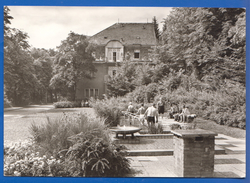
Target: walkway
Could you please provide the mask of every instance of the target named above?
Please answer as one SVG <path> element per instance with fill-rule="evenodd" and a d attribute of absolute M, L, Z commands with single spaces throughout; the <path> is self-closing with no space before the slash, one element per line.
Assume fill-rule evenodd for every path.
<path fill-rule="evenodd" d="M 215 157 L 214 173 L 214 177 L 221 178 L 244 178 L 246 175 L 246 143 L 245 139 L 238 139 L 221 134 L 215 137 L 215 141 L 216 147 L 218 147 L 225 150 L 225 154 L 216 154 Z M 177 177 L 174 171 L 174 159 L 171 155 L 169 156 L 131 156 L 131 166 L 133 170 L 133 174 L 128 176 L 135 177 Z M 166 129 L 171 123 L 177 123 L 171 119 L 164 119 L 162 122 Z M 147 149 L 154 149 L 152 142 L 152 147 L 148 147 L 151 146 L 147 144 Z M 168 139 L 156 139 L 159 140 L 170 140 Z"/>

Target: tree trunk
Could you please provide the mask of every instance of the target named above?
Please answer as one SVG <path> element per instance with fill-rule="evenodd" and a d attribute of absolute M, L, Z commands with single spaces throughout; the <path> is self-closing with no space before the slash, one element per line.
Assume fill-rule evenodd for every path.
<path fill-rule="evenodd" d="M 17 99 L 16 88 L 16 84 L 15 84 L 14 88 L 13 92 L 14 90 L 13 95 L 13 101 L 14 105 L 17 105 Z"/>
<path fill-rule="evenodd" d="M 49 90 L 49 92 L 50 98 L 49 103 L 53 103 L 53 94 L 52 90 Z"/>
<path fill-rule="evenodd" d="M 55 102 L 57 102 L 57 92 L 55 91 L 54 95 L 55 93 Z"/>

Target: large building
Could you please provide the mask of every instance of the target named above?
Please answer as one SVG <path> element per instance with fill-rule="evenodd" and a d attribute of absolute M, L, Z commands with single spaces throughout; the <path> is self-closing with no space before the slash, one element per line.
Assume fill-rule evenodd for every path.
<path fill-rule="evenodd" d="M 107 93 L 107 88 L 105 83 L 107 80 L 108 76 L 112 76 L 116 74 L 119 63 L 123 62 L 124 60 L 128 60 L 136 62 L 150 62 L 149 51 L 156 45 L 157 41 L 154 29 L 154 25 L 151 23 L 117 23 L 113 25 L 96 34 L 89 38 L 90 43 L 96 45 L 95 50 L 92 54 L 95 58 L 94 64 L 97 71 L 95 74 L 93 79 L 85 79 L 81 80 L 78 86 L 76 93 L 77 100 L 86 100 L 91 97 L 102 99 L 103 95 Z"/>

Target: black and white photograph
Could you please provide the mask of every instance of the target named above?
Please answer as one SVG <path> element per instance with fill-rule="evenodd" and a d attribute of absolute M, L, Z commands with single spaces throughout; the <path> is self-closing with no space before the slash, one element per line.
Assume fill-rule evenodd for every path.
<path fill-rule="evenodd" d="M 4 6 L 3 11 L 4 85 L 4 134 L 3 177 L 136 177 L 197 178 L 246 178 L 246 8 L 178 7 L 80 6 Z"/>

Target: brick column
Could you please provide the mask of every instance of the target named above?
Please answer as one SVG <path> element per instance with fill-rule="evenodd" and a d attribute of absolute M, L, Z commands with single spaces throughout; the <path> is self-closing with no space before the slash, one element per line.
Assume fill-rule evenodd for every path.
<path fill-rule="evenodd" d="M 182 177 L 213 177 L 214 167 L 214 159 L 215 147 L 214 139 L 217 134 L 213 132 L 199 129 L 194 130 L 175 130 L 171 132 L 174 134 L 173 142 L 174 144 L 174 162 L 175 172 L 177 176 Z"/>

